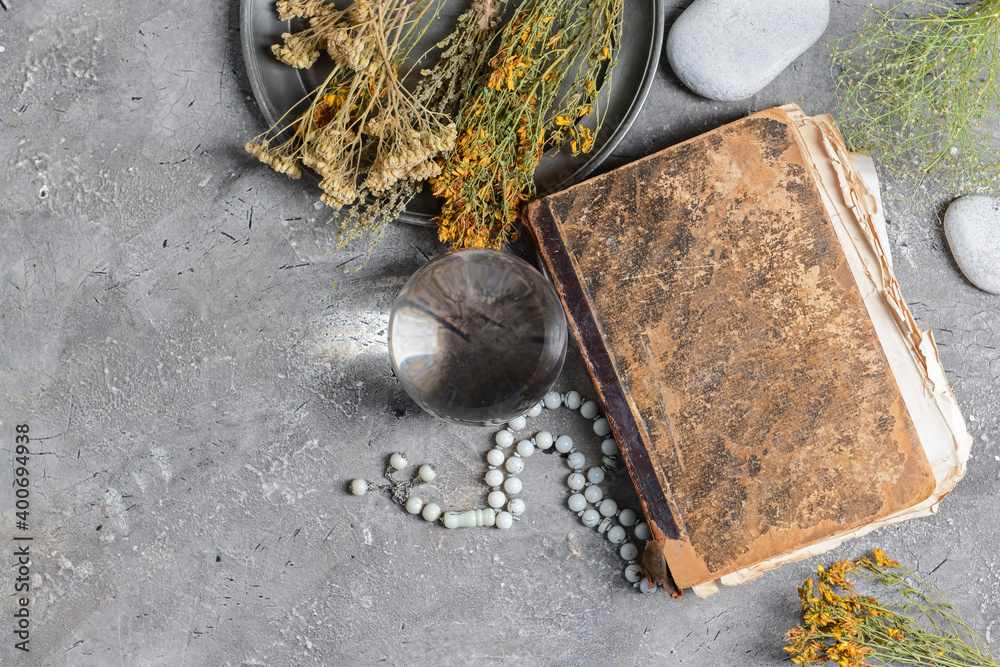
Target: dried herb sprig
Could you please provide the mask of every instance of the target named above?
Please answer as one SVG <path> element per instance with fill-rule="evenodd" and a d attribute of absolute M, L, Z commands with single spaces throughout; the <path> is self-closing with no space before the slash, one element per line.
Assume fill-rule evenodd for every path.
<path fill-rule="evenodd" d="M 276 146 L 271 146 L 272 139 L 287 130 L 280 122 L 246 145 L 247 150 L 278 171 L 296 178 L 301 174 L 300 163 L 321 175 L 322 201 L 336 210 L 357 200 L 360 192 L 384 192 L 401 180 L 420 181 L 437 169 L 434 158 L 454 146 L 455 128 L 447 116 L 426 108 L 404 88 L 397 73 L 415 38 L 414 27 L 432 4 L 424 0 L 357 0 L 349 10 L 337 10 L 330 5 L 305 2 L 292 7 L 288 1 L 278 7 L 283 16 L 303 15 L 293 12 L 309 12 L 309 28 L 296 34 L 284 34 L 284 46 L 276 45 L 273 50 L 282 61 L 297 66 L 311 66 L 321 45 L 326 48 L 336 65 L 321 86 L 314 91 L 308 109 L 293 122 L 291 136 Z"/>
<path fill-rule="evenodd" d="M 929 175 L 953 189 L 966 189 L 997 193 L 1000 188 L 999 153 L 996 146 L 997 115 L 1000 110 L 1000 53 L 997 46 L 1000 35 L 1000 0 L 982 0 L 967 8 L 913 0 L 907 0 L 887 11 L 871 8 L 860 31 L 834 43 L 833 65 L 841 116 L 840 125 L 851 149 L 868 151 L 897 175 L 914 177 L 917 184 Z"/>
<path fill-rule="evenodd" d="M 869 665 L 868 659 L 880 664 L 893 662 L 944 667 L 998 667 L 985 641 L 964 622 L 949 602 L 934 588 L 907 568 L 888 558 L 883 551 L 876 549 L 871 558 L 839 561 L 827 570 L 818 565 L 818 582 L 810 577 L 798 590 L 805 624 L 787 632 L 785 650 L 792 655 L 792 662 L 799 665 L 823 664 L 829 660 L 843 667 Z M 892 597 L 889 601 L 856 593 L 850 576 L 882 585 Z"/>
<path fill-rule="evenodd" d="M 581 123 L 595 108 L 602 74 L 608 83 L 616 60 L 616 48 L 621 39 L 623 0 L 526 0 L 502 31 L 497 52 L 490 60 L 481 81 L 462 105 L 456 146 L 444 162 L 441 175 L 431 180 L 434 194 L 443 199 L 442 212 L 438 219 L 439 239 L 460 247 L 499 247 L 517 238 L 515 224 L 521 202 L 534 196 L 533 172 L 546 147 L 568 146 L 574 154 L 590 151 L 602 117 L 595 113 L 587 126 Z"/>

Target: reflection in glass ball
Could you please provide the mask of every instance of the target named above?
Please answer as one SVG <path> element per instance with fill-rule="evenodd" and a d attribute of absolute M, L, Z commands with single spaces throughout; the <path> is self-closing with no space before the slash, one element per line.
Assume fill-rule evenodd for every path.
<path fill-rule="evenodd" d="M 424 409 L 437 416 L 459 422 L 497 425 L 523 413 L 540 400 L 556 381 L 566 356 L 567 322 L 557 294 L 539 272 L 518 257 L 494 250 L 477 249 L 452 252 L 419 269 L 402 288 L 392 307 L 388 336 L 392 368 L 405 391 Z"/>

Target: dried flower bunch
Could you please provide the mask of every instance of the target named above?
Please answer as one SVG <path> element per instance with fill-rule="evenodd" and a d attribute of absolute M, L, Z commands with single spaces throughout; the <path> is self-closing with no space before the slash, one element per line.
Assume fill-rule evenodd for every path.
<path fill-rule="evenodd" d="M 343 224 L 347 240 L 378 221 L 397 216 L 423 180 L 441 172 L 437 159 L 454 146 L 456 129 L 448 111 L 457 98 L 451 77 L 467 77 L 474 64 L 447 48 L 457 42 L 474 54 L 473 48 L 484 45 L 490 32 L 479 27 L 484 12 L 472 9 L 459 23 L 459 29 L 442 43 L 446 49 L 434 68 L 424 71 L 424 82 L 412 93 L 405 88 L 398 72 L 419 37 L 424 14 L 435 9 L 429 0 L 358 0 L 344 11 L 318 0 L 277 0 L 279 19 L 308 18 L 308 27 L 298 33 L 283 33 L 283 44 L 271 47 L 279 61 L 296 68 L 309 68 L 325 49 L 335 65 L 321 86 L 311 93 L 309 107 L 287 127 L 283 120 L 245 145 L 247 150 L 277 171 L 298 179 L 303 164 L 321 176 L 322 201 L 336 211 L 348 206 L 352 209 Z M 364 206 L 369 195 L 376 199 L 376 207 Z"/>
<path fill-rule="evenodd" d="M 785 650 L 791 654 L 793 663 L 801 665 L 823 664 L 829 660 L 843 667 L 877 664 L 894 662 L 919 665 L 997 667 L 985 641 L 962 620 L 953 607 L 939 592 L 907 568 L 888 558 L 883 551 L 876 549 L 872 557 L 837 562 L 828 570 L 818 565 L 818 583 L 811 577 L 798 589 L 805 624 L 787 632 Z M 892 599 L 887 601 L 857 593 L 848 577 L 852 576 L 886 586 Z"/>
<path fill-rule="evenodd" d="M 931 174 L 952 188 L 997 192 L 1000 181 L 997 115 L 1000 103 L 1000 54 L 996 46 L 1000 37 L 1000 0 L 981 0 L 966 8 L 913 0 L 908 0 L 885 12 L 872 8 L 860 32 L 835 42 L 833 63 L 841 112 L 840 124 L 851 149 L 868 151 L 895 173 L 916 177 L 918 182 Z"/>
<path fill-rule="evenodd" d="M 601 118 L 596 100 L 603 81 L 609 81 L 620 41 L 623 0 L 525 0 L 507 24 L 497 45 L 497 28 L 506 0 L 476 1 L 458 20 L 453 32 L 441 42 L 434 66 L 420 70 L 420 81 L 408 91 L 400 73 L 417 41 L 437 14 L 441 0 L 358 0 L 342 11 L 319 0 L 277 0 L 280 20 L 306 19 L 308 28 L 288 34 L 271 50 L 280 61 L 295 68 L 310 68 L 325 49 L 336 66 L 309 98 L 308 108 L 288 124 L 284 119 L 245 145 L 248 151 L 279 172 L 298 179 L 303 165 L 321 175 L 322 201 L 335 210 L 347 209 L 341 220 L 342 244 L 368 230 L 379 232 L 389 220 L 396 218 L 429 178 L 435 194 L 444 198 L 439 237 L 457 247 L 500 246 L 517 237 L 514 228 L 519 204 L 534 194 L 533 171 L 543 151 L 551 147 L 567 147 L 574 155 L 591 150 Z"/>
<path fill-rule="evenodd" d="M 515 239 L 519 204 L 535 195 L 534 169 L 546 148 L 568 146 L 574 155 L 590 151 L 602 119 L 599 113 L 592 114 L 592 128 L 581 124 L 595 110 L 602 79 L 609 82 L 621 36 L 623 0 L 529 0 L 522 3 L 502 33 L 497 53 L 490 60 L 480 84 L 463 104 L 459 118 L 457 146 L 444 162 L 442 174 L 432 180 L 433 193 L 444 200 L 439 221 L 439 240 L 451 242 L 455 247 L 499 247 Z"/>

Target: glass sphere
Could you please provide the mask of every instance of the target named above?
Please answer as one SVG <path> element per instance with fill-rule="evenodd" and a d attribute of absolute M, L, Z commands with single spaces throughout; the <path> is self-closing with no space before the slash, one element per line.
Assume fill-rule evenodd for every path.
<path fill-rule="evenodd" d="M 567 322 L 556 291 L 534 267 L 512 255 L 490 249 L 471 249 L 448 253 L 418 270 L 403 287 L 392 306 L 388 335 L 392 369 L 407 394 L 422 408 L 439 417 L 463 423 L 498 425 L 526 412 L 550 390 L 562 369 L 567 347 Z"/>

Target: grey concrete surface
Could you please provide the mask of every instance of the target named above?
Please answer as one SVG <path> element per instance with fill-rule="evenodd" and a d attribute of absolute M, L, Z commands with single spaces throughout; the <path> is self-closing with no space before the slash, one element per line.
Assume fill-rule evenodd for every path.
<path fill-rule="evenodd" d="M 639 595 L 625 584 L 618 555 L 564 508 L 565 464 L 553 457 L 532 458 L 524 475 L 527 514 L 512 530 L 447 531 L 406 515 L 383 496 L 351 497 L 345 487 L 353 476 L 377 477 L 391 451 L 407 451 L 414 462 L 436 462 L 440 480 L 426 497 L 456 508 L 480 504 L 490 430 L 446 424 L 420 412 L 396 385 L 387 362 L 386 329 L 389 304 L 410 273 L 443 251 L 431 230 L 393 224 L 362 270 L 363 245 L 340 249 L 309 185 L 276 176 L 244 153 L 241 144 L 263 128 L 240 61 L 236 1 L 103 3 L 61 0 L 3 0 L 0 15 L 0 394 L 0 564 L 0 663 L 7 665 L 767 665 L 783 663 L 782 634 L 798 620 L 796 588 L 819 563 L 881 547 L 929 577 L 998 651 L 1000 632 L 1000 445 L 1000 301 L 966 282 L 948 254 L 937 216 L 955 193 L 929 191 L 915 199 L 899 183 L 886 182 L 889 230 L 902 290 L 921 326 L 935 330 L 945 366 L 976 443 L 966 476 L 935 516 L 898 525 L 706 599 Z M 833 109 L 826 40 L 851 31 L 866 3 L 834 2 L 826 36 L 751 100 L 727 104 L 700 99 L 682 89 L 664 62 L 639 120 L 614 157 L 620 164 L 750 112 L 794 100 L 812 114 Z M 12 465 L 17 424 L 28 424 L 33 438 L 29 531 L 16 530 Z M 30 654 L 15 650 L 15 535 L 30 535 Z M 591 394 L 578 353 L 572 350 L 558 387 Z M 534 424 L 572 433 L 576 425 L 563 414 Z M 615 497 L 635 505 L 627 478 L 608 485 Z M 669 21 L 686 3 L 669 1 Z"/>

